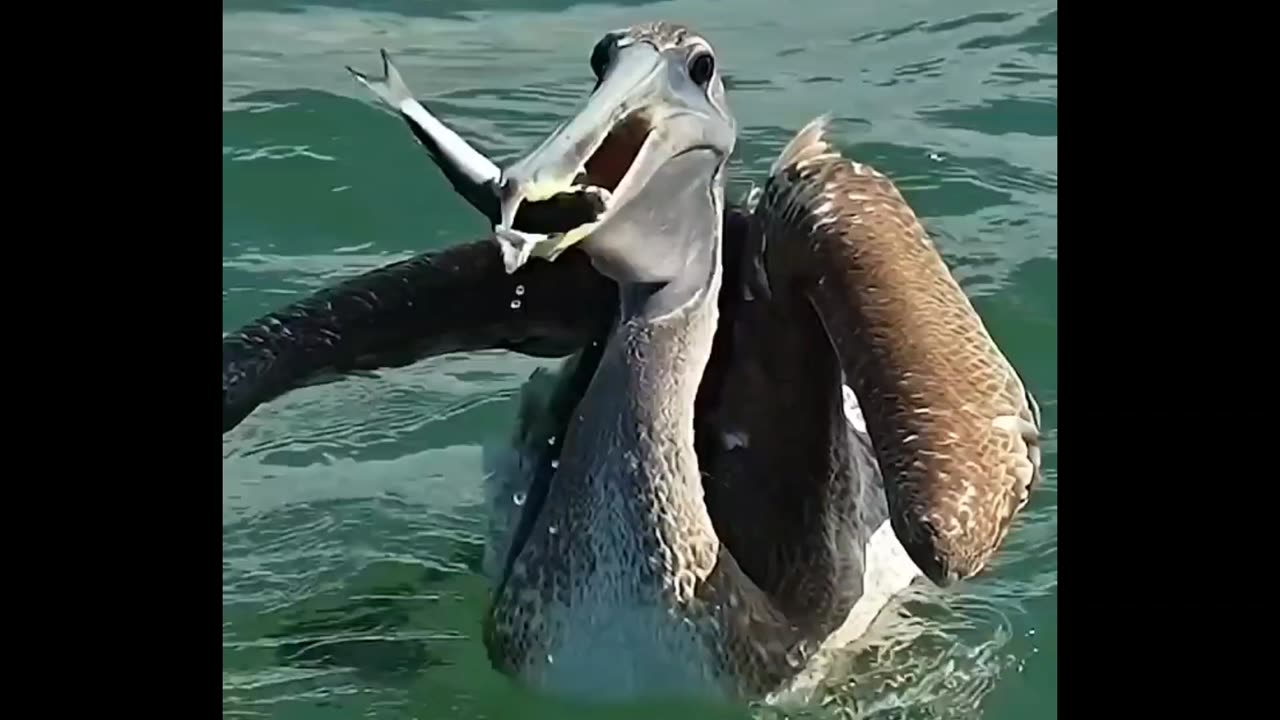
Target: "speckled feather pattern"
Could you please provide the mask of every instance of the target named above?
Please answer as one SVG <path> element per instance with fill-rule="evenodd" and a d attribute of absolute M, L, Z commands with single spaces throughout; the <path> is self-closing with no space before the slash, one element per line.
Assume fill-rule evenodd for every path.
<path fill-rule="evenodd" d="M 666 21 L 654 21 L 640 24 L 614 31 L 626 41 L 646 41 L 652 44 L 660 51 L 695 43 L 706 44 L 705 40 L 686 26 Z"/>
<path fill-rule="evenodd" d="M 722 691 L 718 663 L 709 658 L 709 648 L 719 647 L 695 594 L 717 563 L 719 544 L 704 504 L 693 440 L 694 399 L 718 315 L 715 300 L 719 287 L 718 277 L 693 308 L 671 322 L 624 323 L 617 327 L 567 434 L 556 477 L 528 541 L 520 551 L 507 582 L 495 597 L 486 628 L 486 644 L 505 670 L 534 686 L 576 694 L 626 695 L 640 690 L 683 695 Z M 690 325 L 705 327 L 703 332 L 687 330 Z"/>
<path fill-rule="evenodd" d="M 889 179 L 871 167 L 845 159 L 825 138 L 826 118 L 819 118 L 800 131 L 779 157 L 755 207 L 771 284 L 800 288 L 808 294 L 831 333 L 850 385 L 862 403 L 868 431 L 885 478 L 893 528 L 912 558 L 933 582 L 943 585 L 979 573 L 1005 538 L 1015 515 L 1025 506 L 1040 474 L 1039 419 L 1033 398 L 990 334 L 907 202 Z"/>

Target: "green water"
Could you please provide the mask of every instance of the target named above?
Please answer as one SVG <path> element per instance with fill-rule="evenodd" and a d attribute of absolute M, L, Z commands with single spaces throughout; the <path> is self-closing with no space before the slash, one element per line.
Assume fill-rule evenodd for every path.
<path fill-rule="evenodd" d="M 989 574 L 952 593 L 930 593 L 884 614 L 875 641 L 855 656 L 856 681 L 837 691 L 829 714 L 859 717 L 945 717 L 1020 720 L 1057 718 L 1056 292 L 1057 274 L 1056 6 L 1053 1 L 979 0 L 767 0 L 583 3 L 560 0 L 382 0 L 305 3 L 223 0 L 223 324 L 226 331 L 349 274 L 481 235 L 486 226 L 446 185 L 399 121 L 373 108 L 342 66 L 378 71 L 378 48 L 391 50 L 411 87 L 478 147 L 500 160 L 522 151 L 561 120 L 591 83 L 587 62 L 591 46 L 606 29 L 660 17 L 691 23 L 715 44 L 741 130 L 731 196 L 738 198 L 747 178 L 759 178 L 790 134 L 819 113 L 834 113 L 836 137 L 847 153 L 892 175 L 931 229 L 953 270 L 1043 405 L 1047 476 Z M 633 708 L 592 713 L 520 692 L 489 668 L 478 635 L 486 587 L 474 571 L 480 558 L 482 451 L 503 441 L 511 425 L 515 391 L 539 361 L 494 351 L 437 358 L 380 376 L 302 390 L 259 410 L 223 439 L 224 716 L 291 718 L 686 718 L 746 716 L 687 707 Z"/>

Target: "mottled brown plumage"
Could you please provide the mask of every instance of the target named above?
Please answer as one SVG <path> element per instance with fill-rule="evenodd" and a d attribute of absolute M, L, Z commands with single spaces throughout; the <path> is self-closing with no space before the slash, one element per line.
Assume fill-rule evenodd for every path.
<path fill-rule="evenodd" d="M 888 178 L 868 166 L 845 160 L 824 137 L 825 119 L 806 126 L 776 165 L 755 214 L 761 220 L 770 282 L 806 291 L 829 330 L 850 385 L 859 397 L 884 478 L 895 532 L 914 560 L 932 581 L 942 585 L 979 573 L 1006 536 L 1014 515 L 1024 507 L 1040 473 L 1039 420 L 1036 404 L 951 273 L 910 206 Z"/>

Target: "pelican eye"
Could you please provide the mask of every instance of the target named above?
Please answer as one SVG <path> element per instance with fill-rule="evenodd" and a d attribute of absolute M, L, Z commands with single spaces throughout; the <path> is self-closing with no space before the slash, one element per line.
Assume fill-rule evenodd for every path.
<path fill-rule="evenodd" d="M 710 81 L 714 73 L 715 67 L 715 61 L 711 53 L 703 51 L 698 53 L 691 58 L 688 65 L 689 78 L 697 85 L 704 86 Z"/>
<path fill-rule="evenodd" d="M 612 51 L 619 38 L 616 33 L 608 33 L 594 47 L 590 57 L 590 63 L 591 69 L 597 80 L 602 80 L 608 65 L 611 59 Z"/>

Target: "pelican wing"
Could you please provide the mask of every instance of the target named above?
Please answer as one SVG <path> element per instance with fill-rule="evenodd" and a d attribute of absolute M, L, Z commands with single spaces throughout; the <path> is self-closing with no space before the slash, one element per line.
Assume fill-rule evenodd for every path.
<path fill-rule="evenodd" d="M 594 270 L 580 250 L 555 262 L 535 261 L 511 275 L 506 273 L 496 242 L 486 239 L 415 257 L 373 270 L 310 296 L 252 322 L 223 338 L 223 433 L 235 427 L 258 406 L 300 386 L 311 385 L 355 372 L 407 365 L 430 356 L 478 349 L 506 349 L 538 356 L 567 356 L 606 330 L 611 318 L 616 286 Z"/>
<path fill-rule="evenodd" d="M 780 154 L 753 211 L 753 231 L 772 292 L 804 292 L 817 311 L 838 353 L 847 382 L 857 395 L 884 478 L 893 528 L 913 560 L 935 584 L 944 585 L 979 573 L 1004 540 L 1014 517 L 1025 505 L 1040 473 L 1039 416 L 1034 400 L 991 336 L 906 201 L 888 178 L 869 167 L 846 159 L 825 137 L 826 119 L 821 117 L 804 128 Z"/>

